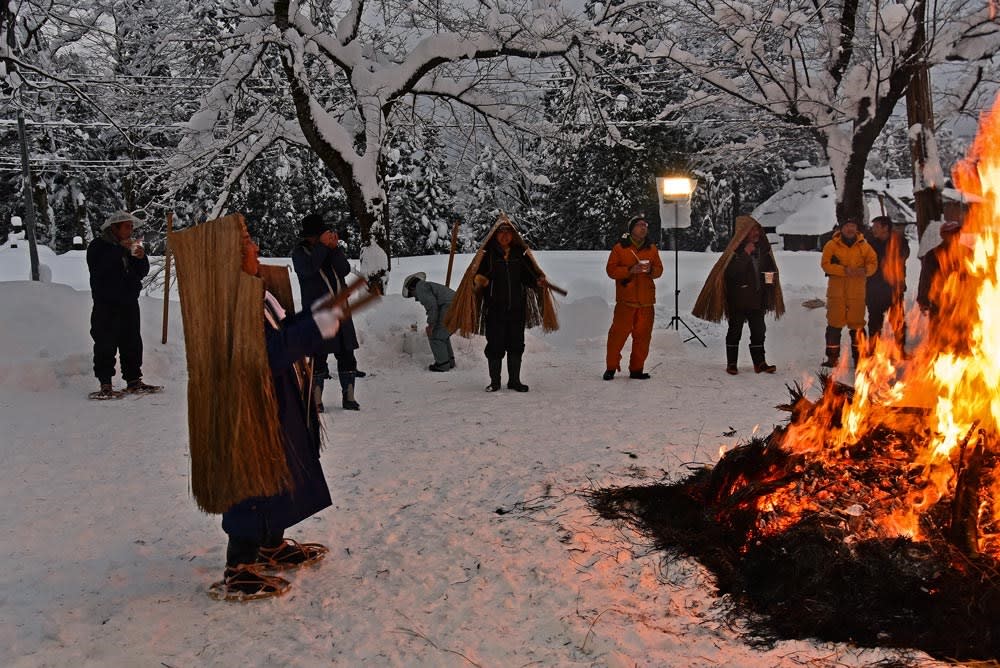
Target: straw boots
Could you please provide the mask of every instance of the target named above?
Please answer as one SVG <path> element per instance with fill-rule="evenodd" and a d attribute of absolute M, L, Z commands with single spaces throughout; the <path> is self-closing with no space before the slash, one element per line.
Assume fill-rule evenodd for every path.
<path fill-rule="evenodd" d="M 484 389 L 488 392 L 495 392 L 501 390 L 501 372 L 502 358 L 488 358 L 490 380 L 490 384 Z"/>
<path fill-rule="evenodd" d="M 520 354 L 516 355 L 508 353 L 507 360 L 508 373 L 509 379 L 507 385 L 508 389 L 512 389 L 518 392 L 529 392 L 529 387 L 520 381 L 520 372 L 522 357 Z"/>

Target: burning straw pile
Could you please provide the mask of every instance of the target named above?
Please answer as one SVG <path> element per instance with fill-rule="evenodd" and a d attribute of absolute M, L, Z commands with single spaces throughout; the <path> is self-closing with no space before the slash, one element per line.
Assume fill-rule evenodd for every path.
<path fill-rule="evenodd" d="M 714 467 L 701 469 L 681 482 L 653 487 L 600 490 L 592 501 L 602 516 L 634 522 L 662 548 L 699 559 L 715 573 L 721 591 L 731 594 L 756 639 L 814 637 L 871 646 L 912 647 L 939 657 L 965 660 L 1000 658 L 1000 267 L 1000 111 L 995 109 L 985 121 L 970 156 L 954 173 L 959 189 L 979 196 L 963 224 L 964 242 L 947 246 L 940 273 L 932 284 L 931 299 L 940 309 L 929 321 L 912 312 L 907 319 L 921 341 L 911 358 L 905 358 L 890 335 L 874 340 L 855 371 L 853 388 L 821 377 L 821 396 L 813 402 L 799 385 L 791 389 L 790 422 L 725 454 Z"/>

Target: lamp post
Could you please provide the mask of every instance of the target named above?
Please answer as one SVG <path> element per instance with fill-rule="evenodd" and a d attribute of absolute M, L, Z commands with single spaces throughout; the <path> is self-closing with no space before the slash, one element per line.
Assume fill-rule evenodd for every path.
<path fill-rule="evenodd" d="M 661 227 L 663 229 L 665 221 L 672 217 L 673 221 L 673 235 L 675 278 L 674 305 L 674 314 L 668 325 L 668 329 L 673 328 L 679 332 L 682 324 L 691 335 L 684 342 L 696 339 L 705 347 L 707 346 L 679 315 L 679 277 L 678 232 L 681 227 L 686 228 L 690 226 L 690 213 L 681 221 L 680 203 L 689 204 L 692 194 L 698 182 L 686 176 L 670 176 L 657 178 L 657 186 Z"/>

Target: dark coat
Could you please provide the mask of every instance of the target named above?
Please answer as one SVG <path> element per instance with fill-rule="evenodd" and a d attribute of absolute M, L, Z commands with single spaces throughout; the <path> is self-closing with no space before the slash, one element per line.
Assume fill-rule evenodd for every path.
<path fill-rule="evenodd" d="M 866 234 L 866 240 L 875 252 L 878 260 L 878 268 L 874 274 L 867 279 L 866 288 L 866 303 L 870 305 L 889 306 L 895 300 L 901 298 L 905 288 L 905 261 L 909 256 L 910 250 L 908 245 L 899 233 L 892 232 L 888 240 L 883 241 L 870 234 Z"/>
<path fill-rule="evenodd" d="M 527 302 L 526 290 L 537 285 L 539 277 L 521 247 L 511 245 L 507 259 L 499 245 L 493 245 L 486 253 L 477 273 L 489 279 L 489 283 L 485 289 L 483 307 L 487 319 L 499 317 L 511 318 L 524 322 Z"/>
<path fill-rule="evenodd" d="M 320 463 L 320 436 L 315 403 L 306 400 L 296 374 L 295 362 L 318 352 L 324 341 L 309 311 L 285 318 L 276 329 L 266 320 L 266 346 L 276 397 L 287 462 L 292 475 L 293 487 L 291 491 L 268 497 L 253 497 L 240 502 L 223 513 L 223 528 L 228 534 L 253 540 L 262 535 L 287 528 L 331 505 L 331 498 Z"/>
<path fill-rule="evenodd" d="M 87 262 L 90 275 L 90 286 L 94 302 L 118 304 L 133 304 L 137 302 L 142 286 L 142 279 L 149 273 L 150 265 L 148 257 L 136 258 L 124 247 L 104 234 L 91 242 L 87 250 Z"/>
<path fill-rule="evenodd" d="M 772 253 L 761 253 L 759 245 L 750 256 L 741 249 L 735 253 L 726 268 L 725 274 L 726 288 L 726 312 L 730 314 L 773 308 L 768 301 L 773 298 L 773 289 L 769 290 L 764 281 L 763 272 L 777 272 Z"/>
<path fill-rule="evenodd" d="M 350 264 L 342 248 L 332 249 L 322 244 L 310 246 L 307 240 L 303 240 L 293 249 L 292 256 L 293 266 L 299 281 L 301 297 L 301 310 L 308 311 L 315 301 L 332 293 L 335 294 L 342 290 L 351 271 Z M 356 331 L 352 318 L 348 317 L 341 322 L 341 326 L 336 336 L 325 341 L 319 354 L 337 354 L 349 352 L 359 347 Z"/>

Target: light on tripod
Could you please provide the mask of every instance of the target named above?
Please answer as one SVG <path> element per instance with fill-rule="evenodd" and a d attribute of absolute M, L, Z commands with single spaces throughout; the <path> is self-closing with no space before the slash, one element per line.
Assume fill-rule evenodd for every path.
<path fill-rule="evenodd" d="M 672 328 L 679 331 L 682 324 L 691 335 L 685 342 L 696 339 L 706 347 L 708 347 L 689 326 L 679 317 L 679 293 L 678 234 L 679 229 L 690 227 L 690 200 L 697 184 L 697 180 L 684 176 L 657 177 L 657 187 L 661 225 L 661 230 L 665 229 L 672 218 L 675 276 L 675 286 L 674 315 L 668 325 L 668 329 Z M 680 208 L 683 202 L 683 216 Z"/>

